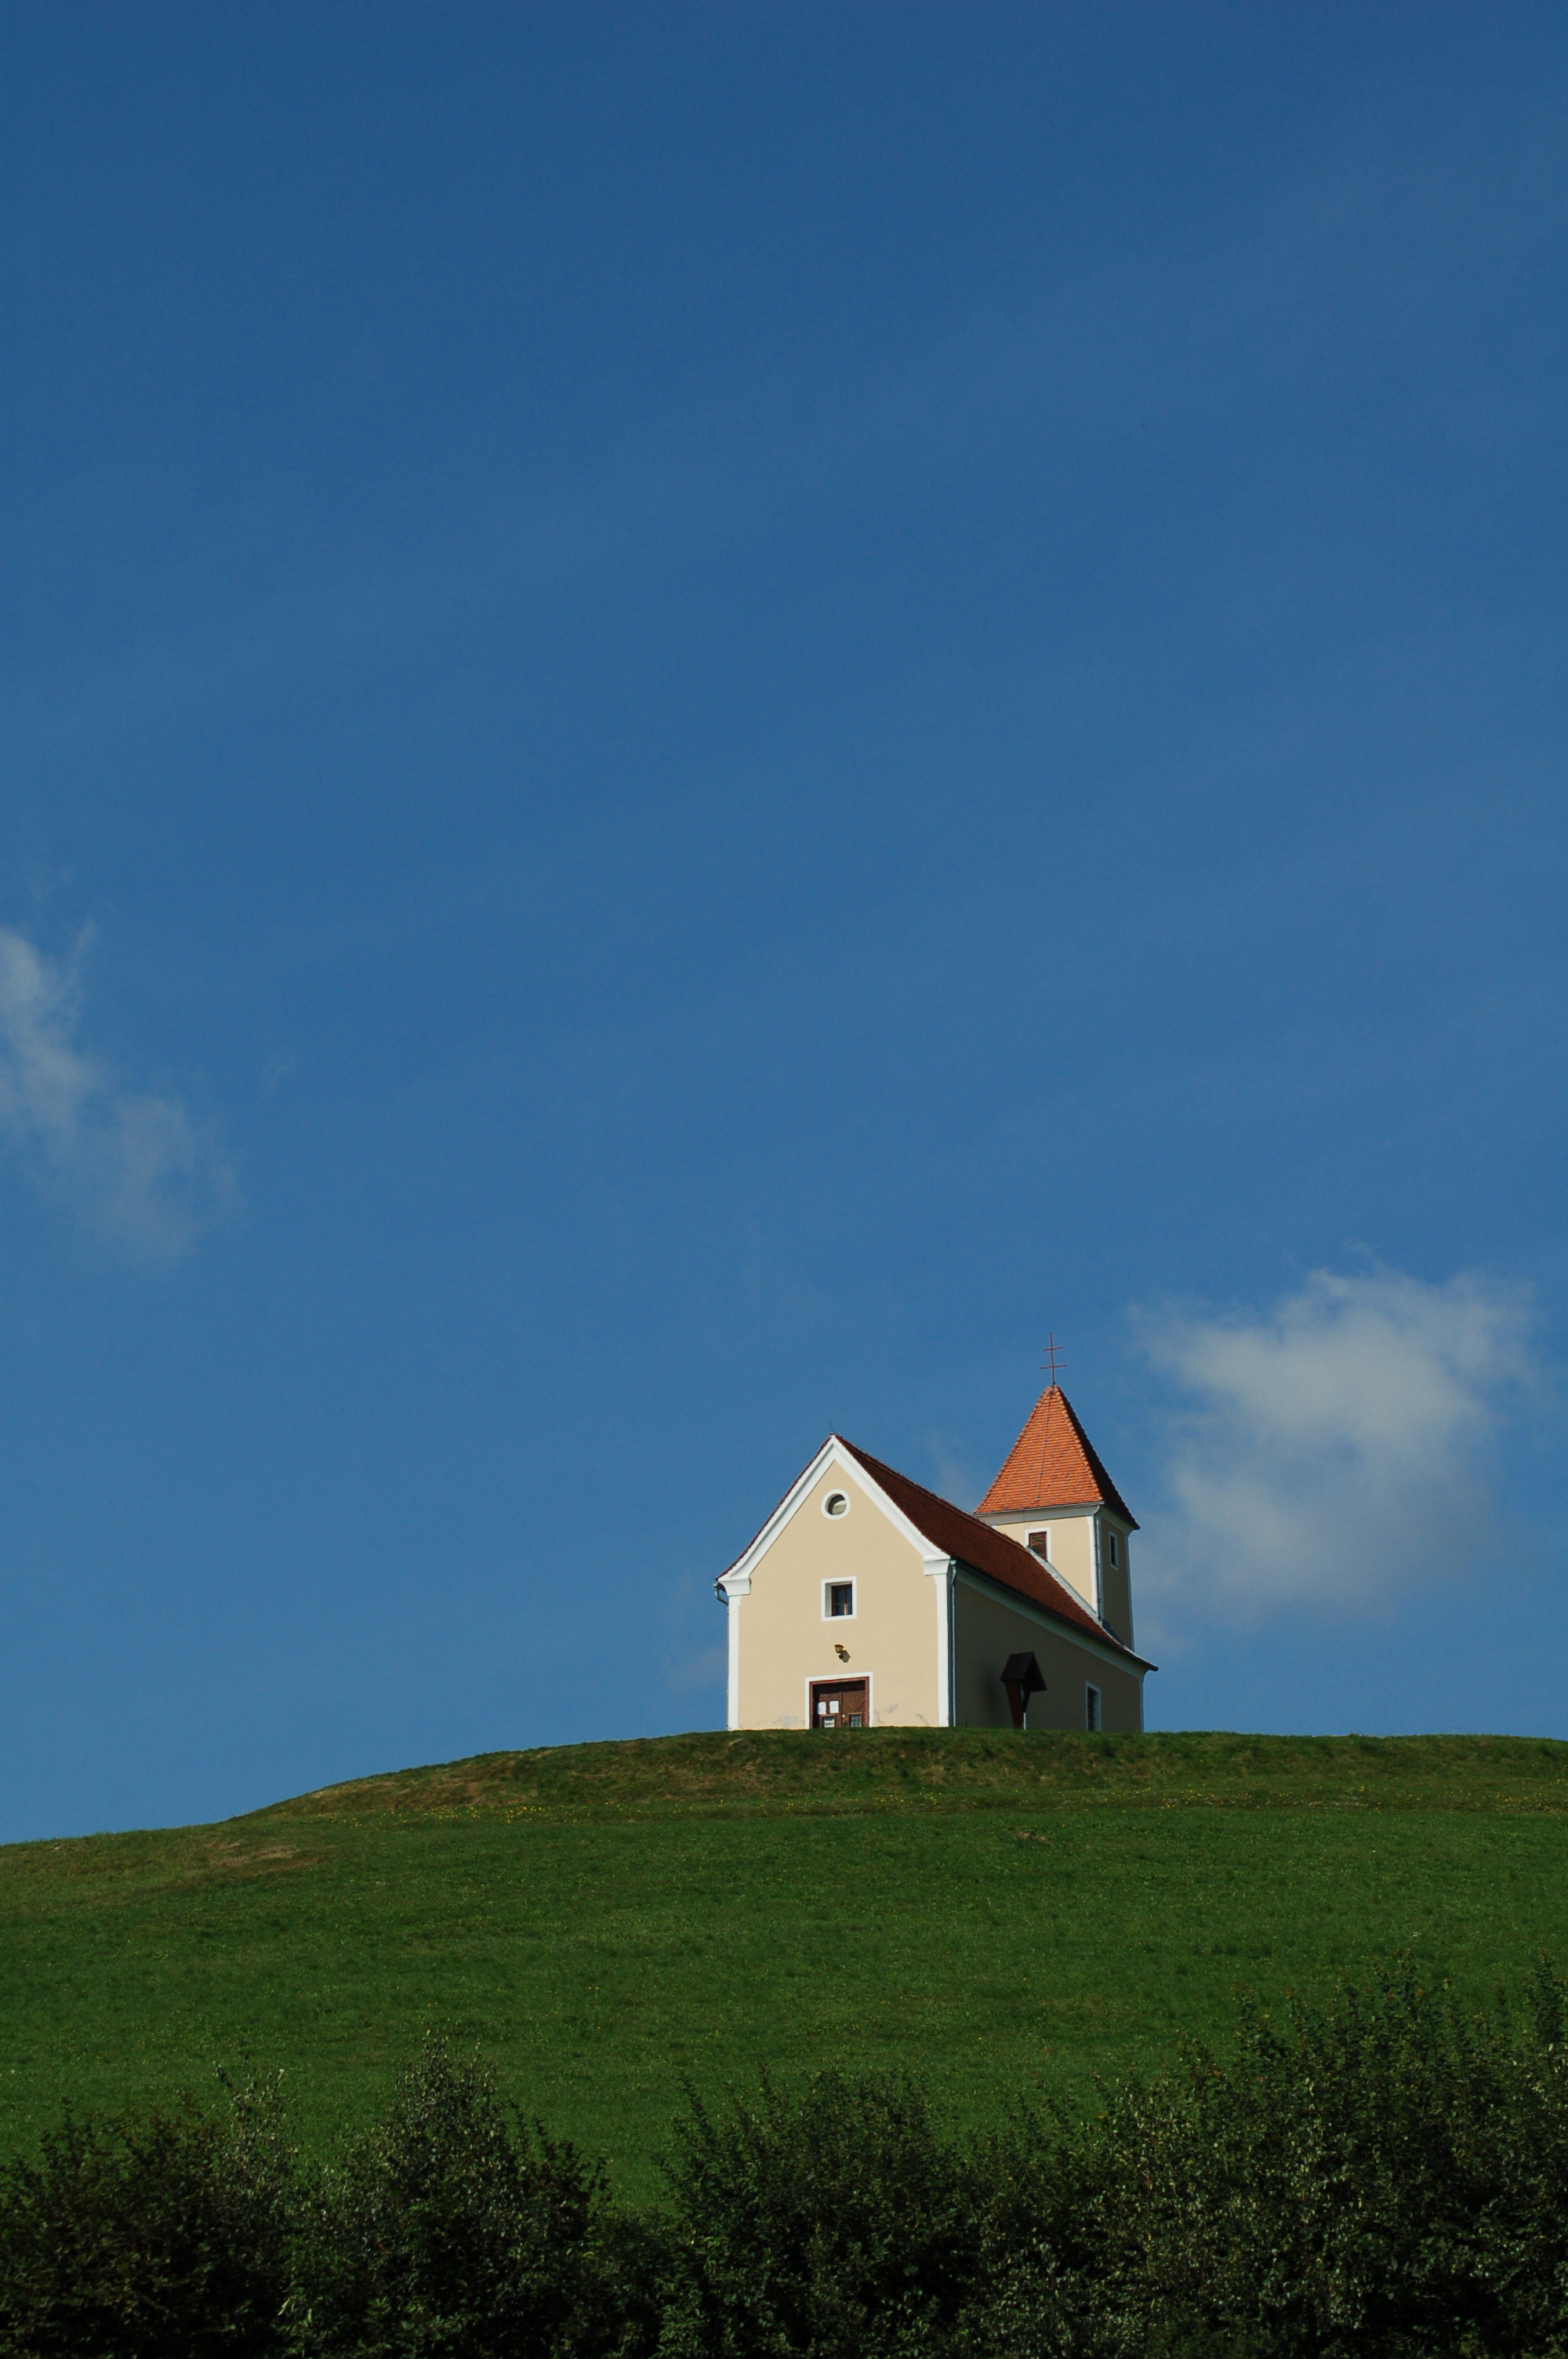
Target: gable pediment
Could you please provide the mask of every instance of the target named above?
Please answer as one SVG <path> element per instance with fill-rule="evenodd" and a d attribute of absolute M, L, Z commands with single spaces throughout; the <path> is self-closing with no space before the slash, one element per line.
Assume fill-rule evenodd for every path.
<path fill-rule="evenodd" d="M 908 1544 L 925 1565 L 946 1561 L 946 1552 L 938 1550 L 889 1497 L 838 1436 L 830 1434 L 745 1549 L 719 1578 L 715 1587 L 726 1594 L 747 1594 L 754 1571 L 795 1517 L 806 1511 L 816 1512 L 830 1483 L 841 1486 L 853 1504 L 879 1516 Z"/>

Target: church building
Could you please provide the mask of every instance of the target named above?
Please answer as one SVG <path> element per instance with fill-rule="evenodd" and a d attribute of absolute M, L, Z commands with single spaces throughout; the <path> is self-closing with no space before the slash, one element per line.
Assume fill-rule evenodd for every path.
<path fill-rule="evenodd" d="M 728 1725 L 731 1728 L 854 1729 L 890 1725 L 1141 1730 L 1143 1677 L 1154 1667 L 1134 1651 L 1129 1551 L 1135 1523 L 1058 1385 L 1044 1391 L 1001 1469 L 972 1516 L 831 1433 L 744 1551 L 716 1583 L 729 1611 Z"/>

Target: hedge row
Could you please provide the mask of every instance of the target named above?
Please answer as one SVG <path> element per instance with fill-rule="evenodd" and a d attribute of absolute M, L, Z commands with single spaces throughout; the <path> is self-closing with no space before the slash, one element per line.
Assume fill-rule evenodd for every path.
<path fill-rule="evenodd" d="M 1406 1965 L 1279 2024 L 1248 2012 L 1226 2056 L 1193 2051 L 1175 2074 L 1111 2092 L 1087 2124 L 1025 2112 L 984 2137 L 946 2136 L 916 2084 L 830 2074 L 712 2109 L 695 2098 L 674 2135 L 664 2205 L 642 2215 L 617 2208 L 597 2169 L 504 2108 L 481 2072 L 430 2039 L 375 2128 L 323 2166 L 297 2159 L 265 2086 L 230 2087 L 221 2115 L 188 2110 L 64 2125 L 0 2180 L 0 2351 L 15 2359 L 1406 2359 L 1406 2354 L 1568 2355 L 1568 2076 L 1563 2057 L 1565 1987 L 1543 1966 L 1516 2006 L 1469 2018 Z"/>

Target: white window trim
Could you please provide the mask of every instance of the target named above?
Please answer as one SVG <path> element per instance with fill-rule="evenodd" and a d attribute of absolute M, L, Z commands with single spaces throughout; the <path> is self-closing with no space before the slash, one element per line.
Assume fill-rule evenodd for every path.
<path fill-rule="evenodd" d="M 825 1517 L 835 1522 L 842 1521 L 844 1516 L 851 1511 L 853 1503 L 848 1489 L 841 1484 L 825 1493 L 820 1504 L 821 1511 Z M 831 1509 L 831 1500 L 841 1497 L 845 1505 L 839 1514 L 834 1515 Z"/>
<path fill-rule="evenodd" d="M 858 1618 L 858 1582 L 853 1576 L 847 1578 L 825 1578 L 822 1582 L 822 1619 L 825 1623 Z M 830 1609 L 830 1593 L 833 1589 L 846 1587 L 850 1591 L 851 1602 L 849 1615 L 834 1614 Z"/>

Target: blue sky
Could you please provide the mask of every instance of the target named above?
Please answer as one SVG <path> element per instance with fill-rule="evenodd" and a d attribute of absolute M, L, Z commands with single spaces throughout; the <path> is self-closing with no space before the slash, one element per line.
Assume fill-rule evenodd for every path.
<path fill-rule="evenodd" d="M 85 6 L 57 0 L 0 15 L 6 516 L 0 842 L 0 1836 L 212 1817 L 354 1774 L 483 1749 L 721 1723 L 719 1571 L 829 1428 L 971 1505 L 1023 1421 L 1052 1329 L 1071 1397 L 1146 1529 L 1133 1568 L 1155 1725 L 1568 1730 L 1560 1362 L 1564 1316 L 1564 250 L 1568 22 L 1549 7 Z"/>

